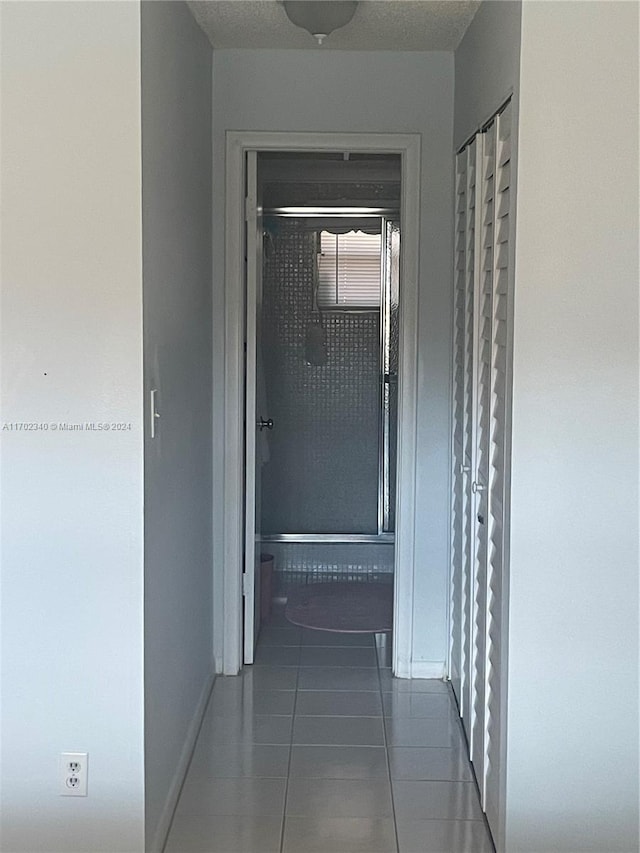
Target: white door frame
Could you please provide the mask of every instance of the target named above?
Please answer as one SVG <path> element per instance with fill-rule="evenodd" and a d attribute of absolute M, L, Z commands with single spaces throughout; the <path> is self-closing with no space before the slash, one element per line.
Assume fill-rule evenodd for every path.
<path fill-rule="evenodd" d="M 246 151 L 343 151 L 400 154 L 402 163 L 400 306 L 401 315 L 398 411 L 397 493 L 395 546 L 393 645 L 393 672 L 397 677 L 411 678 L 413 637 L 413 598 L 415 567 L 415 498 L 417 431 L 417 365 L 420 184 L 420 138 L 419 134 L 320 133 L 228 131 L 226 135 L 225 288 L 225 413 L 223 613 L 224 617 L 223 674 L 232 675 L 239 673 L 243 663 L 242 580 L 244 541 L 243 510 L 244 476 L 243 472 L 244 340 L 245 307 L 244 302 L 244 168 Z"/>

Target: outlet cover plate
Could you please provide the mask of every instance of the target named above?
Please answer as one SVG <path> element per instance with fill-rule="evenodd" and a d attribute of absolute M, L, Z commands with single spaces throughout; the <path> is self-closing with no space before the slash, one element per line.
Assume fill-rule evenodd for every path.
<path fill-rule="evenodd" d="M 64 752 L 60 754 L 60 766 L 59 770 L 60 788 L 60 796 L 86 797 L 88 792 L 88 753 L 70 752 Z"/>

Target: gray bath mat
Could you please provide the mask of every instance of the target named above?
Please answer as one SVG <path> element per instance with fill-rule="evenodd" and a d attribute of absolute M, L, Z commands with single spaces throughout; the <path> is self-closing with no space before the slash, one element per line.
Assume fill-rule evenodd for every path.
<path fill-rule="evenodd" d="M 366 582 L 333 582 L 327 583 L 308 584 L 292 588 L 289 593 L 285 610 L 285 617 L 294 624 L 318 630 L 349 633 L 380 632 L 389 632 L 392 628 L 393 604 L 393 584 Z"/>

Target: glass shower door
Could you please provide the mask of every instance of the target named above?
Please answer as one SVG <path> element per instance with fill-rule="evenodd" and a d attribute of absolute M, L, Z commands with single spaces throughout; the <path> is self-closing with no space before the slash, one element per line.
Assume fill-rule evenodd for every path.
<path fill-rule="evenodd" d="M 321 309 L 326 359 L 324 364 L 310 364 L 305 357 L 305 342 L 309 325 L 317 322 L 313 296 L 317 273 L 318 235 L 293 219 L 279 219 L 269 239 L 265 260 L 263 325 L 265 345 L 265 370 L 269 408 L 276 426 L 270 437 L 269 461 L 263 472 L 263 534 L 378 534 L 378 514 L 380 378 L 380 309 L 336 310 Z"/>
<path fill-rule="evenodd" d="M 264 275 L 263 328 L 267 403 L 276 427 L 269 436 L 269 461 L 263 470 L 263 533 L 265 537 L 354 536 L 391 540 L 395 527 L 395 495 L 398 375 L 400 226 L 397 219 L 378 218 L 371 236 L 346 229 L 326 237 L 303 220 L 274 216 L 267 224 Z M 340 257 L 341 245 L 345 252 L 377 252 L 375 299 L 363 296 L 368 258 Z M 337 286 L 340 275 L 354 275 L 352 305 L 344 295 L 347 288 Z M 333 305 L 326 279 L 335 267 L 336 295 Z M 307 356 L 311 329 L 315 358 Z M 325 246 L 331 246 L 331 257 L 318 256 Z"/>

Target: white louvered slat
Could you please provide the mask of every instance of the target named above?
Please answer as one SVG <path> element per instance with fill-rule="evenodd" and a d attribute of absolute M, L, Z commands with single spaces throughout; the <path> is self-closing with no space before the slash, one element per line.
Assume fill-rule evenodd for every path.
<path fill-rule="evenodd" d="M 510 207 L 510 196 L 508 187 L 500 193 L 498 199 L 496 213 L 496 217 L 499 219 L 507 215 L 508 215 Z"/>
<path fill-rule="evenodd" d="M 498 155 L 498 165 L 502 166 L 511 159 L 511 139 L 510 116 L 507 120 L 505 116 L 507 110 L 511 110 L 511 106 L 509 105 L 502 114 L 500 118 L 502 119 L 502 126 L 508 134 L 505 138 L 500 140 L 500 145 Z M 506 120 L 510 124 L 507 129 Z"/>
<path fill-rule="evenodd" d="M 498 183 L 498 191 L 501 192 L 510 187 L 510 162 L 508 161 L 497 167 Z"/>

